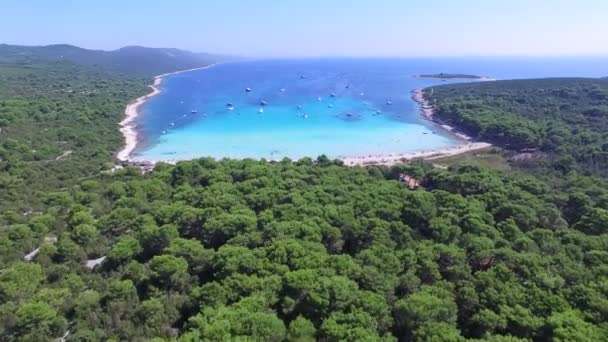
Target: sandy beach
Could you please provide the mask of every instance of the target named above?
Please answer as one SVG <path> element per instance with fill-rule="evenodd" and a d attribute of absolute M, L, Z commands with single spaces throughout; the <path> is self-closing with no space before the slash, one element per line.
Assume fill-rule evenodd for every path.
<path fill-rule="evenodd" d="M 450 126 L 438 120 L 434 116 L 434 108 L 424 97 L 423 89 L 416 89 L 412 91 L 412 99 L 418 103 L 420 107 L 420 112 L 423 117 L 435 123 L 445 130 L 450 132 L 463 143 L 458 145 L 440 149 L 422 150 L 412 152 L 379 154 L 363 156 L 346 156 L 336 158 L 343 161 L 345 165 L 350 166 L 381 165 L 391 165 L 406 162 L 415 159 L 424 159 L 428 160 L 461 154 L 490 147 L 492 144 L 481 142 L 475 142 L 469 137 Z M 125 138 L 125 144 L 122 150 L 118 152 L 116 158 L 122 161 L 130 161 L 130 157 L 136 147 L 138 142 L 138 138 L 134 123 L 139 111 L 141 105 L 154 96 L 158 95 L 162 90 L 160 87 L 164 77 L 175 74 L 194 70 L 205 69 L 215 65 L 213 64 L 208 66 L 159 75 L 154 77 L 154 81 L 151 86 L 152 92 L 144 96 L 138 98 L 128 104 L 125 110 L 125 117 L 120 123 L 120 130 Z M 140 164 L 152 165 L 156 162 L 150 160 L 137 162 Z"/>
<path fill-rule="evenodd" d="M 344 157 L 339 158 L 348 166 L 383 165 L 392 165 L 416 159 L 422 159 L 429 160 L 456 155 L 468 152 L 487 148 L 493 145 L 483 142 L 474 142 L 471 137 L 457 131 L 452 127 L 437 120 L 434 116 L 434 108 L 424 96 L 423 89 L 415 89 L 412 93 L 412 99 L 420 105 L 420 112 L 423 117 L 438 124 L 441 128 L 452 133 L 452 134 L 463 142 L 462 144 L 446 148 L 430 150 L 426 150 L 404 153 Z"/>
<path fill-rule="evenodd" d="M 129 157 L 136 147 L 138 142 L 137 132 L 134 125 L 134 122 L 138 115 L 138 111 L 141 105 L 143 104 L 152 97 L 161 93 L 161 89 L 160 86 L 164 77 L 185 72 L 210 68 L 218 63 L 203 67 L 195 68 L 157 75 L 154 78 L 153 84 L 149 85 L 153 92 L 138 98 L 131 102 L 126 106 L 124 119 L 120 123 L 120 131 L 123 135 L 125 139 L 125 144 L 122 150 L 117 153 L 116 158 L 121 161 L 129 161 Z"/>
<path fill-rule="evenodd" d="M 413 152 L 393 154 L 383 155 L 373 155 L 354 157 L 347 157 L 339 158 L 348 166 L 384 165 L 392 165 L 401 163 L 416 159 L 421 159 L 430 160 L 450 156 L 461 154 L 467 152 L 478 150 L 490 147 L 492 144 L 481 142 L 471 142 L 465 144 L 447 148 L 425 151 L 425 150 Z"/>

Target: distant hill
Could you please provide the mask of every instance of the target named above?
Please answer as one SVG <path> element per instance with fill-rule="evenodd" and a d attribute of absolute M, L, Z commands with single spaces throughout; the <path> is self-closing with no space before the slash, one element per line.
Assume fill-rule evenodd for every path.
<path fill-rule="evenodd" d="M 216 62 L 234 59 L 227 56 L 199 53 L 170 48 L 151 48 L 136 46 L 130 46 L 111 51 L 95 50 L 90 50 L 66 44 L 62 44 L 43 46 L 25 46 L 0 44 L 0 63 L 25 63 L 68 61 L 79 64 L 97 67 L 110 71 L 141 76 L 150 76 L 175 71 L 205 66 Z"/>

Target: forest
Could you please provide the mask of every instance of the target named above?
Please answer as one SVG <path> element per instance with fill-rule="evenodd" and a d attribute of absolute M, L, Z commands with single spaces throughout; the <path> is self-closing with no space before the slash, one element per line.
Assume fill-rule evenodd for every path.
<path fill-rule="evenodd" d="M 567 173 L 571 171 L 591 175 L 608 176 L 608 79 L 562 78 L 521 80 L 462 84 L 430 88 L 426 90 L 426 95 L 438 109 L 437 117 L 454 125 L 475 138 L 491 142 L 511 150 L 534 152 L 534 163 L 540 165 L 540 169 L 550 169 L 559 173 Z"/>
<path fill-rule="evenodd" d="M 439 109 L 440 117 L 463 130 L 504 148 L 514 167 L 509 172 L 464 164 L 441 168 L 423 161 L 389 167 L 347 167 L 326 157 L 289 161 L 197 159 L 172 165 L 160 163 L 147 175 L 132 167 L 113 169 L 113 154 L 122 144 L 117 128 L 126 102 L 148 91 L 149 78 L 109 72 L 67 62 L 0 63 L 0 210 L 0 339 L 4 341 L 49 341 L 62 337 L 70 341 L 602 341 L 608 336 L 608 187 L 598 158 L 606 142 L 600 125 L 606 120 L 605 80 L 580 79 L 487 82 L 478 84 L 448 85 L 426 90 L 426 95 Z M 422 187 L 412 191 L 398 180 L 405 174 L 420 180 Z M 528 163 L 512 157 L 529 153 Z"/>

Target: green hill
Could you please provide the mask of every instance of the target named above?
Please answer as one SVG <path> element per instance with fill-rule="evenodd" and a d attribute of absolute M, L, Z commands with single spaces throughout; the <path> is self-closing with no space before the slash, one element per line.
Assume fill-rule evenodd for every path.
<path fill-rule="evenodd" d="M 204 66 L 229 59 L 231 57 L 204 53 L 199 53 L 169 48 L 151 48 L 136 46 L 130 46 L 111 51 L 95 50 L 89 50 L 65 44 L 42 46 L 24 46 L 0 44 L 0 63 L 14 63 L 27 65 L 32 63 L 66 61 L 78 64 L 116 72 L 140 76 L 149 76 Z"/>

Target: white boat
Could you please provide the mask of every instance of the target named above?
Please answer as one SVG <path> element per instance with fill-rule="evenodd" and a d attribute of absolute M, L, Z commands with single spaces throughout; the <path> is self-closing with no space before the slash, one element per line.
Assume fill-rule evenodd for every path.
<path fill-rule="evenodd" d="M 263 113 L 264 111 L 262 107 L 260 107 L 258 111 L 258 113 Z"/>
<path fill-rule="evenodd" d="M 328 108 L 333 108 L 333 106 L 334 105 L 330 104 L 329 103 Z"/>
<path fill-rule="evenodd" d="M 336 97 L 336 94 L 335 93 L 331 93 L 330 96 L 331 97 Z"/>
<path fill-rule="evenodd" d="M 268 104 L 265 100 L 261 100 L 260 103 L 260 105 L 264 106 Z"/>
<path fill-rule="evenodd" d="M 392 102 L 389 100 L 387 100 L 386 103 L 386 105 L 392 105 Z"/>
<path fill-rule="evenodd" d="M 252 90 L 252 89 L 248 87 L 248 88 L 245 89 L 246 92 L 251 92 Z"/>
<path fill-rule="evenodd" d="M 191 110 L 192 115 L 193 114 L 195 114 L 199 111 L 195 110 Z"/>
<path fill-rule="evenodd" d="M 304 113 L 303 118 L 308 118 L 308 116 L 309 115 L 305 114 Z"/>

